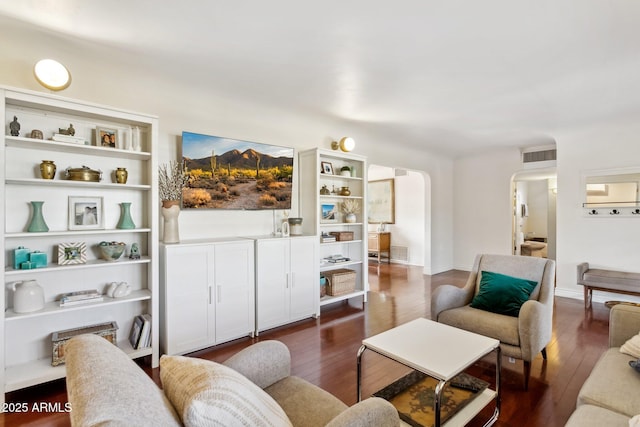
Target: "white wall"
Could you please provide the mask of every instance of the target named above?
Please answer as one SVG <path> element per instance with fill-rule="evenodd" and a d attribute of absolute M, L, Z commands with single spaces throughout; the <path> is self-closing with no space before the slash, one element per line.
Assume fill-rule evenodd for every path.
<path fill-rule="evenodd" d="M 520 170 L 520 151 L 516 148 L 460 158 L 455 161 L 454 168 L 454 269 L 470 270 L 476 255 L 482 253 L 511 254 L 512 234 L 511 178 L 516 171 Z"/>
<path fill-rule="evenodd" d="M 100 45 L 42 31 L 6 18 L 0 18 L 0 39 L 12 41 L 4 43 L 0 63 L 0 84 L 39 91 L 47 91 L 36 83 L 32 73 L 33 64 L 41 58 L 52 57 L 66 64 L 73 76 L 73 83 L 61 95 L 159 116 L 160 163 L 179 158 L 180 136 L 183 130 L 294 147 L 299 150 L 320 146 L 328 148 L 331 140 L 347 135 L 357 140 L 356 153 L 366 155 L 370 163 L 426 172 L 431 183 L 425 189 L 426 209 L 432 211 L 431 224 L 425 224 L 425 230 L 430 227 L 431 251 L 425 254 L 425 270 L 435 274 L 453 267 L 453 200 L 452 196 L 453 161 L 417 147 L 410 149 L 395 144 L 395 135 L 377 129 L 374 123 L 361 123 L 317 115 L 312 112 L 281 109 L 250 99 L 238 99 L 227 88 L 219 87 L 214 80 L 207 86 L 194 86 L 176 76 L 162 75 L 163 70 L 147 66 L 144 58 Z M 272 231 L 273 218 L 270 212 L 212 211 L 183 211 L 179 219 L 181 239 L 219 236 L 265 234 Z"/>
<path fill-rule="evenodd" d="M 616 269 L 624 271 L 640 272 L 640 217 L 587 216 L 582 207 L 584 192 L 582 185 L 582 176 L 590 171 L 608 169 L 640 169 L 640 145 L 637 140 L 640 133 L 640 118 L 635 118 L 635 124 L 613 122 L 608 125 L 594 126 L 575 132 L 555 135 L 558 153 L 557 170 L 556 223 L 551 225 L 556 228 L 557 295 L 582 299 L 583 288 L 576 284 L 576 264 L 587 261 L 594 267 Z M 505 150 L 500 152 L 462 158 L 455 161 L 454 207 L 455 226 L 454 241 L 454 268 L 470 269 L 475 253 L 485 252 L 509 253 L 511 223 L 509 207 L 510 197 L 508 187 L 511 175 L 520 169 L 518 151 Z M 609 299 L 628 300 L 638 300 L 638 298 L 596 292 L 593 299 L 601 302 Z"/>
<path fill-rule="evenodd" d="M 395 168 L 375 165 L 369 165 L 368 181 L 387 179 L 394 179 L 395 203 L 395 224 L 386 224 L 386 230 L 391 232 L 391 246 L 407 246 L 409 257 L 408 264 L 421 266 L 425 266 L 425 242 L 431 243 L 430 235 L 425 233 L 425 222 L 430 223 L 430 214 L 425 211 L 425 181 L 422 174 L 412 171 L 406 171 L 406 175 L 395 177 Z M 369 231 L 376 231 L 378 224 L 369 224 Z M 392 258 L 392 262 L 397 261 Z"/>
<path fill-rule="evenodd" d="M 584 194 L 582 187 L 582 175 L 591 170 L 636 168 L 640 171 L 640 145 L 637 140 L 640 133 L 640 118 L 636 117 L 633 125 L 626 123 L 612 123 L 607 126 L 586 128 L 582 131 L 558 136 L 557 255 L 557 285 L 556 294 L 582 299 L 582 286 L 576 285 L 576 265 L 582 262 L 589 262 L 591 266 L 635 272 L 640 272 L 640 218 L 623 218 L 601 215 L 597 217 L 585 215 L 582 206 Z M 618 294 L 614 296 L 595 291 L 593 299 L 600 301 L 611 299 L 638 299 L 624 297 Z"/>

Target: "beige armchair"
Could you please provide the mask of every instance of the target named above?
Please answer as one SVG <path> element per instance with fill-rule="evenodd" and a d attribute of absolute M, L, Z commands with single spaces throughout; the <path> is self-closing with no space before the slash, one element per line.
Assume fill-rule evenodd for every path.
<path fill-rule="evenodd" d="M 491 255 L 483 254 L 477 256 L 466 284 L 463 288 L 450 285 L 439 286 L 433 293 L 431 299 L 431 316 L 433 320 L 499 340 L 503 355 L 523 360 L 524 370 L 524 388 L 527 390 L 532 361 L 540 351 L 546 360 L 546 345 L 551 341 L 554 290 L 555 262 L 548 259 L 532 257 L 504 255 Z M 538 282 L 529 299 L 521 307 L 518 317 L 514 317 L 473 308 L 469 306 L 479 289 L 482 271 L 488 271 Z"/>

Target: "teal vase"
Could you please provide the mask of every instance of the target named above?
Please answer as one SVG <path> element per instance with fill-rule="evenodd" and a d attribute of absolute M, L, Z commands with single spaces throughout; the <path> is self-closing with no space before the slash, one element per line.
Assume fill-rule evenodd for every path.
<path fill-rule="evenodd" d="M 135 225 L 132 219 L 130 211 L 131 203 L 129 202 L 120 202 L 121 208 L 121 215 L 118 223 L 116 227 L 118 229 L 135 229 Z"/>
<path fill-rule="evenodd" d="M 31 201 L 32 211 L 32 215 L 30 223 L 27 230 L 29 232 L 48 232 L 49 228 L 46 223 L 44 219 L 42 211 L 43 201 Z"/>

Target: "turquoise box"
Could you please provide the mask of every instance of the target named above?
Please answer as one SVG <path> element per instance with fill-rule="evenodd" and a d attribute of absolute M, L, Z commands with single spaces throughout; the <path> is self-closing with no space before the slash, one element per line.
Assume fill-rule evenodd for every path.
<path fill-rule="evenodd" d="M 47 254 L 42 252 L 36 251 L 29 253 L 29 261 L 33 264 L 34 268 L 43 268 L 47 266 Z"/>
<path fill-rule="evenodd" d="M 23 262 L 29 261 L 29 258 L 30 250 L 21 246 L 16 249 L 14 249 L 14 269 L 20 269 Z"/>

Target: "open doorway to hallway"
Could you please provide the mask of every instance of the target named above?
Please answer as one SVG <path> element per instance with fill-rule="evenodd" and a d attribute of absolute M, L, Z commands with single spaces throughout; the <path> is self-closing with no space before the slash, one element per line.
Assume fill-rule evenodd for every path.
<path fill-rule="evenodd" d="M 389 262 L 403 264 L 422 266 L 426 274 L 430 274 L 431 242 L 430 221 L 430 181 L 428 175 L 423 172 L 377 165 L 369 165 L 368 174 L 369 182 L 376 181 L 391 180 L 393 184 L 393 200 L 394 222 L 382 224 L 370 221 L 368 227 L 370 242 L 375 242 L 376 236 L 381 230 L 388 234 L 384 236 L 390 240 L 389 255 Z M 370 257 L 369 262 L 373 264 L 379 263 L 377 257 Z M 375 251 L 371 251 L 371 255 L 376 255 Z M 387 259 L 382 259 L 385 264 Z"/>
<path fill-rule="evenodd" d="M 527 170 L 516 173 L 512 178 L 512 206 L 513 210 L 512 221 L 512 250 L 514 255 L 525 255 L 556 259 L 556 213 L 557 177 L 555 168 L 535 170 Z"/>

